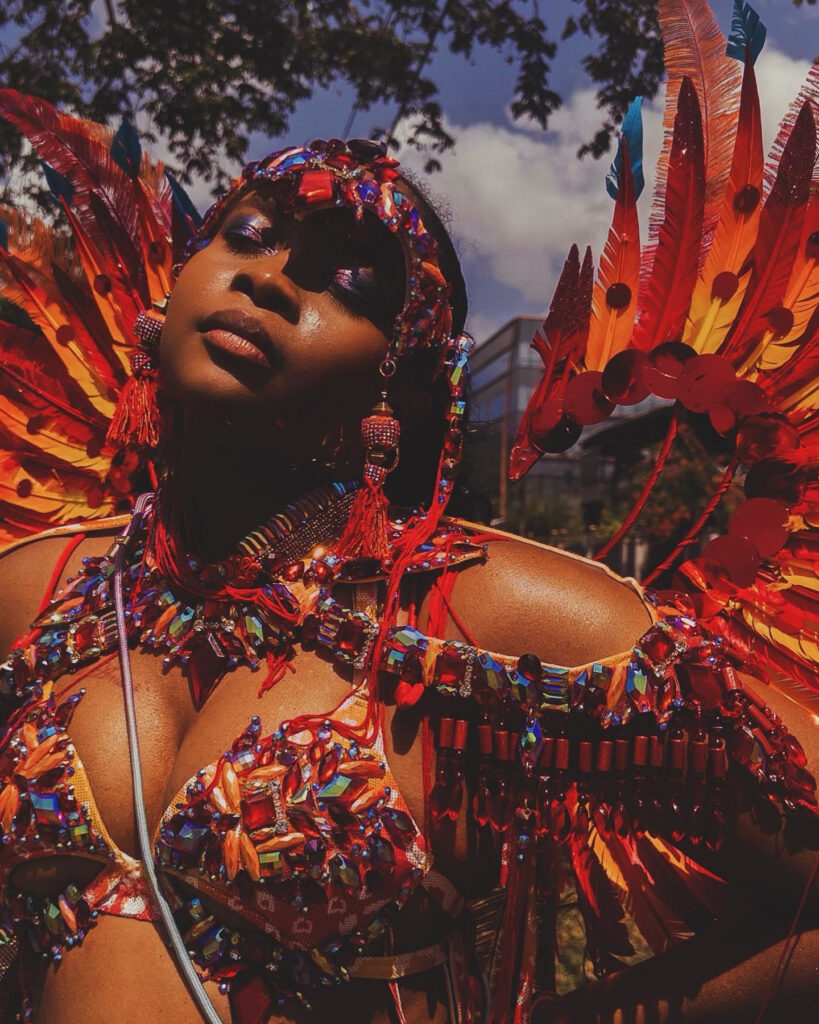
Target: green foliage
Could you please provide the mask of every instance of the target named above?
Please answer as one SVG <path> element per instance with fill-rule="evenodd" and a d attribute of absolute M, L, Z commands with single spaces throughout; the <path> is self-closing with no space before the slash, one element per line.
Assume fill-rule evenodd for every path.
<path fill-rule="evenodd" d="M 689 423 L 682 423 L 675 438 L 673 451 L 634 526 L 632 532 L 650 544 L 673 546 L 686 533 L 718 486 L 728 462 L 724 452 L 712 454 Z M 614 534 L 635 502 L 655 464 L 661 445 L 659 441 L 643 452 L 636 469 L 623 493 L 610 495 L 605 499 L 597 531 L 601 543 Z M 742 487 L 734 480 L 702 531 L 724 532 L 731 514 L 743 497 Z"/>
<path fill-rule="evenodd" d="M 585 551 L 586 532 L 580 504 L 576 495 L 565 494 L 560 496 L 552 496 L 529 502 L 509 513 L 503 529 L 574 551 Z"/>

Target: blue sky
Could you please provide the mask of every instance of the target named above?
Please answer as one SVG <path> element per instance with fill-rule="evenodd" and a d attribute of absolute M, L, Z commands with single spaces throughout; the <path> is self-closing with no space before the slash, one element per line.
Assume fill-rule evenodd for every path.
<path fill-rule="evenodd" d="M 553 116 L 548 132 L 531 123 L 512 121 L 508 111 L 515 74 L 502 55 L 486 48 L 477 50 L 469 63 L 444 51 L 436 53 L 430 71 L 439 86 L 448 125 L 457 142 L 454 151 L 442 156 L 443 170 L 426 180 L 428 190 L 450 216 L 451 228 L 461 255 L 470 296 L 470 328 L 480 342 L 515 314 L 539 314 L 546 310 L 556 278 L 570 243 L 591 244 L 597 257 L 607 232 L 612 208 L 603 183 L 609 160 L 576 160 L 575 153 L 601 123 L 591 88 L 578 62 L 592 43 L 578 37 L 562 44 L 553 64 L 552 86 L 564 97 L 564 106 Z M 793 7 L 789 0 L 755 0 L 754 6 L 768 27 L 768 41 L 757 65 L 766 139 L 772 139 L 779 121 L 799 87 L 819 46 L 819 6 Z M 280 144 L 342 134 L 352 107 L 351 91 L 342 85 L 323 92 L 299 106 L 286 138 L 274 140 L 253 136 L 248 157 L 257 157 Z M 660 144 L 661 97 L 644 107 L 647 167 L 651 168 Z M 567 13 L 578 8 L 571 0 L 541 0 L 541 12 L 554 36 L 558 36 Z M 367 136 L 374 125 L 388 125 L 395 110 L 383 108 L 357 113 L 351 134 Z M 725 33 L 730 25 L 732 0 L 715 0 L 712 7 Z M 399 154 L 410 168 L 420 173 L 424 158 L 408 148 Z M 195 183 L 190 192 L 201 207 L 208 204 L 210 190 L 202 183 Z M 643 223 L 647 223 L 651 199 L 651 173 L 641 201 Z"/>

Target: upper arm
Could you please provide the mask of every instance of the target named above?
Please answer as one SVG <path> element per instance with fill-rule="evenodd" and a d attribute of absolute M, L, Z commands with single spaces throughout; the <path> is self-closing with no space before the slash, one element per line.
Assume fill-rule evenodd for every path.
<path fill-rule="evenodd" d="M 534 653 L 544 662 L 573 667 L 629 651 L 653 621 L 646 604 L 632 584 L 609 573 L 603 566 L 548 548 L 511 539 L 490 543 L 487 563 L 461 570 L 450 603 L 479 648 L 510 654 Z M 450 621 L 446 636 L 453 637 L 460 635 L 454 622 Z"/>
<path fill-rule="evenodd" d="M 68 576 L 74 575 L 80 558 L 88 554 L 98 554 L 104 552 L 110 544 L 110 535 L 89 535 L 83 537 L 58 580 L 52 579 L 56 568 L 72 536 L 40 537 L 20 547 L 0 555 L 0 660 L 5 657 L 19 638 L 27 633 L 45 599 L 50 598 L 52 590 L 58 589 Z"/>

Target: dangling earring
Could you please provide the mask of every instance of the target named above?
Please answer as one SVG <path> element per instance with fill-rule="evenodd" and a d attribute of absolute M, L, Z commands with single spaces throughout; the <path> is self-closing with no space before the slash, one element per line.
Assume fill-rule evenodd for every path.
<path fill-rule="evenodd" d="M 140 342 L 131 358 L 131 376 L 126 382 L 120 395 L 107 435 L 107 441 L 115 446 L 136 449 L 154 449 L 159 441 L 160 416 L 156 397 L 158 352 L 167 301 L 167 295 L 162 302 L 154 304 L 154 310 L 143 310 L 138 314 L 133 329 Z"/>
<path fill-rule="evenodd" d="M 378 369 L 384 381 L 380 399 L 370 414 L 361 421 L 361 436 L 364 453 L 363 482 L 353 502 L 346 527 L 335 549 L 338 554 L 348 559 L 375 559 L 382 563 L 389 554 L 387 530 L 388 518 L 388 502 L 383 492 L 383 486 L 388 474 L 398 466 L 399 454 L 400 425 L 387 401 L 386 382 L 395 373 L 396 365 L 392 359 L 386 358 Z"/>

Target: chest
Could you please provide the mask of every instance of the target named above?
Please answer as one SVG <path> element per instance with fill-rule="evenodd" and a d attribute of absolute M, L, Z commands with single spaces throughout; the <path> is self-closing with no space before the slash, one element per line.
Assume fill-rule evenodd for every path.
<path fill-rule="evenodd" d="M 298 649 L 283 680 L 259 697 L 264 671 L 238 667 L 227 675 L 199 711 L 194 708 L 186 680 L 178 668 L 164 669 L 161 658 L 142 652 L 133 652 L 131 658 L 144 793 L 149 826 L 152 830 L 188 781 L 200 769 L 215 762 L 256 716 L 261 720 L 261 736 L 273 733 L 282 723 L 303 714 L 328 715 L 351 693 L 352 673 L 314 653 Z M 81 681 L 86 691 L 71 721 L 70 734 L 78 759 L 82 762 L 101 818 L 115 844 L 130 855 L 137 855 L 134 821 L 132 780 L 119 666 L 116 657 L 99 664 Z M 423 822 L 423 794 L 419 721 L 416 716 L 387 709 L 384 733 L 385 750 L 397 784 L 415 819 Z M 72 682 L 66 676 L 54 687 L 57 694 Z"/>

